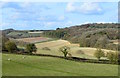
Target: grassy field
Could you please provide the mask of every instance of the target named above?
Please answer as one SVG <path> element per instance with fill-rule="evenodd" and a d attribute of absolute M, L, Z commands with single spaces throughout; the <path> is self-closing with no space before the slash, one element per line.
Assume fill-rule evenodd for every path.
<path fill-rule="evenodd" d="M 37 56 L 32 56 L 9 54 L 5 54 L 1 55 L 3 56 L 2 66 L 3 72 L 3 76 L 116 76 L 118 75 L 117 71 L 118 73 L 118 67 L 117 65 L 101 64 L 88 63 L 76 62 L 62 59 L 58 58 L 49 57 Z M 11 61 L 8 61 L 8 60 L 10 57 Z M 26 58 L 23 58 L 24 57 Z"/>
<path fill-rule="evenodd" d="M 71 48 L 70 52 L 72 55 L 72 56 L 84 58 L 97 59 L 93 56 L 94 54 L 94 53 L 96 50 L 96 48 L 84 47 L 79 47 L 79 44 L 72 44 L 65 40 L 55 40 L 57 41 L 52 41 L 40 43 L 37 43 L 36 45 L 38 49 L 37 53 L 39 54 L 39 53 L 43 54 L 47 54 L 54 55 L 63 56 L 63 55 L 60 51 L 59 53 L 59 48 L 63 46 L 69 46 Z M 43 47 L 47 47 L 51 50 L 50 51 L 48 50 L 44 50 L 41 48 L 45 48 Z M 102 49 L 105 53 L 110 51 L 111 50 Z M 107 58 L 102 58 L 105 59 Z"/>

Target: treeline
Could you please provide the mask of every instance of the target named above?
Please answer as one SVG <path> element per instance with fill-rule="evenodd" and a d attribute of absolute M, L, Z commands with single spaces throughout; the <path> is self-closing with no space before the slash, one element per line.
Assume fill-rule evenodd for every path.
<path fill-rule="evenodd" d="M 48 37 L 61 38 L 61 39 L 64 38 L 64 40 L 67 35 L 68 35 L 66 31 L 62 30 L 54 31 L 55 30 L 51 31 L 45 31 L 43 34 Z"/>
<path fill-rule="evenodd" d="M 98 23 L 100 24 L 96 23 L 88 23 L 90 24 L 77 25 L 75 26 L 78 27 L 80 26 L 82 28 L 120 28 L 119 24 L 117 23 Z M 74 26 L 73 25 L 73 27 L 74 27 Z"/>

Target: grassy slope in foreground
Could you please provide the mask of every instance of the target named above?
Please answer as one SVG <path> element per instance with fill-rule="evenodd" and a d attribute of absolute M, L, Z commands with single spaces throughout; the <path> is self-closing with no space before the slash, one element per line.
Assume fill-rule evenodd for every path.
<path fill-rule="evenodd" d="M 47 57 L 33 56 L 25 56 L 27 57 L 23 59 L 24 55 L 3 54 L 3 76 L 16 76 L 14 75 L 19 76 L 117 76 L 118 74 L 117 75 L 118 70 L 118 66 L 117 65 L 101 64 L 85 63 L 71 61 L 58 58 Z M 11 58 L 11 61 L 8 61 L 8 58 Z"/>

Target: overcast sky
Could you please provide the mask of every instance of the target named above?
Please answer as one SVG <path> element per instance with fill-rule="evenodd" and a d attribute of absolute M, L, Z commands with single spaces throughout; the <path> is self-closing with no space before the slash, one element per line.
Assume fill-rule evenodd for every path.
<path fill-rule="evenodd" d="M 118 3 L 116 2 L 87 2 L 89 3 L 83 2 L 75 2 L 77 3 L 69 2 L 37 2 L 1 2 L 0 5 L 0 18 L 3 18 L 1 19 L 0 20 L 0 26 L 2 26 L 2 29 L 12 28 L 17 29 L 37 29 L 55 29 L 59 27 L 59 28 L 64 27 L 68 27 L 70 26 L 83 24 L 90 23 L 101 23 L 99 22 L 105 23 L 118 22 Z"/>

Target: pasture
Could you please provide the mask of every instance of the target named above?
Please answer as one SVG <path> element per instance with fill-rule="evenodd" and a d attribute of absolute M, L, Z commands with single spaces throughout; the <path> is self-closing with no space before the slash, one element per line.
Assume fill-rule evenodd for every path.
<path fill-rule="evenodd" d="M 63 46 L 67 46 L 70 47 L 71 51 L 70 49 L 70 54 L 72 54 L 72 56 L 77 57 L 86 58 L 93 59 L 97 59 L 94 57 L 94 53 L 96 50 L 96 48 L 84 47 L 79 47 L 79 44 L 72 44 L 69 42 L 65 40 L 57 40 L 53 41 L 45 42 L 41 43 L 37 43 L 36 45 L 38 49 L 37 51 L 38 55 L 39 53 L 42 54 L 48 54 L 52 55 L 63 56 L 63 55 L 59 50 L 59 48 Z M 111 50 L 102 49 L 105 53 L 110 51 L 115 52 Z M 45 50 L 42 48 L 46 47 L 50 49 L 51 50 Z M 102 58 L 105 59 L 107 58 Z"/>
<path fill-rule="evenodd" d="M 2 54 L 2 61 L 3 59 L 2 64 L 3 76 L 117 76 L 118 74 L 118 66 L 116 65 L 102 64 L 86 63 L 72 61 L 63 59 L 50 57 L 36 56 L 24 55 L 8 54 Z M 10 59 L 12 60 L 7 60 Z"/>

